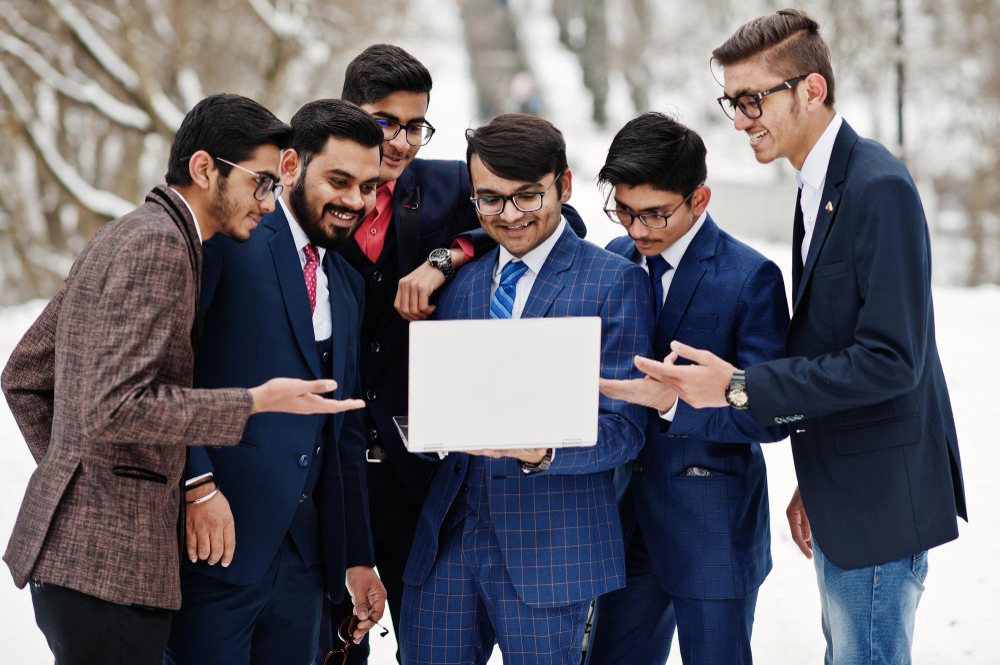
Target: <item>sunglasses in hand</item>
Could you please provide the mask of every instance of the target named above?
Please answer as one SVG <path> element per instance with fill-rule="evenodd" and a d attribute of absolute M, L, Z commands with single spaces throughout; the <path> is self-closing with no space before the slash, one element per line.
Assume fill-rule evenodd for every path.
<path fill-rule="evenodd" d="M 347 661 L 347 655 L 349 647 L 354 643 L 354 633 L 357 631 L 362 620 L 355 615 L 350 615 L 342 620 L 339 624 L 337 632 L 338 638 L 345 643 L 342 649 L 329 652 L 324 661 L 324 665 L 344 665 Z M 382 630 L 380 637 L 387 637 L 389 630 L 376 621 L 372 622 Z"/>

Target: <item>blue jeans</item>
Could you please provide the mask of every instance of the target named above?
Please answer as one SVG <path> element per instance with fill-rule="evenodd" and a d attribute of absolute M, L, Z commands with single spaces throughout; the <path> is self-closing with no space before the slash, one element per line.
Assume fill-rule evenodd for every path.
<path fill-rule="evenodd" d="M 825 558 L 814 536 L 812 543 L 822 606 L 822 625 L 826 642 L 825 665 L 908 665 L 911 661 L 911 650 L 916 610 L 923 591 L 928 568 L 927 551 L 883 564 L 855 569 L 844 569 Z"/>

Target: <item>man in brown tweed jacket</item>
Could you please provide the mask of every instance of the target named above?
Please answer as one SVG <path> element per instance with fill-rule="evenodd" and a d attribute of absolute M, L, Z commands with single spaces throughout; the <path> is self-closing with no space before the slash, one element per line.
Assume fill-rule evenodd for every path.
<path fill-rule="evenodd" d="M 251 412 L 332 413 L 363 406 L 359 400 L 330 401 L 316 394 L 332 391 L 334 382 L 275 379 L 253 389 L 192 390 L 194 351 L 197 347 L 202 240 L 218 233 L 245 241 L 263 214 L 272 211 L 281 187 L 277 179 L 279 151 L 290 143 L 292 129 L 254 101 L 234 95 L 214 95 L 197 104 L 183 121 L 174 142 L 166 185 L 152 189 L 141 208 L 103 227 L 79 256 L 62 287 L 14 350 L 2 376 L 2 389 L 37 465 L 29 484 L 4 558 L 19 588 L 29 582 L 37 620 L 59 664 L 161 663 L 172 612 L 180 606 L 179 560 L 184 521 L 180 489 L 188 444 L 236 445 Z"/>

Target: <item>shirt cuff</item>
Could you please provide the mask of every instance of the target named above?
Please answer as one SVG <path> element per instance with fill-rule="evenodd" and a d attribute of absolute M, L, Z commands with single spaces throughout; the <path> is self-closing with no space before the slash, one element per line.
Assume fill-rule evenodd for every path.
<path fill-rule="evenodd" d="M 658 412 L 661 419 L 671 422 L 674 420 L 678 407 L 679 402 L 679 398 L 675 400 L 674 404 L 668 411 L 664 412 Z"/>
<path fill-rule="evenodd" d="M 185 486 L 189 486 L 195 483 L 204 479 L 214 477 L 214 474 L 211 472 L 209 472 L 189 479 L 185 481 Z"/>
<path fill-rule="evenodd" d="M 466 261 L 474 258 L 474 247 L 471 241 L 464 237 L 458 237 L 453 240 L 452 247 L 459 247 L 464 253 Z"/>

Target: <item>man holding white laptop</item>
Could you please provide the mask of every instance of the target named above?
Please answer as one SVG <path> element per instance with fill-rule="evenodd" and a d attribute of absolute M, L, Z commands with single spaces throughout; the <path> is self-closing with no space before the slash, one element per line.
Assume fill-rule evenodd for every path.
<path fill-rule="evenodd" d="M 646 415 L 644 408 L 600 396 L 595 445 L 556 448 L 560 441 L 548 434 L 552 447 L 472 450 L 484 430 L 514 421 L 523 422 L 532 400 L 497 400 L 490 421 L 468 431 L 470 452 L 450 452 L 433 476 L 405 573 L 400 638 L 403 664 L 486 663 L 497 640 L 507 663 L 578 663 L 590 599 L 625 585 L 624 554 L 613 484 L 613 469 L 634 458 L 642 446 Z M 632 357 L 650 353 L 651 313 L 648 278 L 639 266 L 577 238 L 561 216 L 561 205 L 570 199 L 572 181 L 561 132 L 545 120 L 525 115 L 505 115 L 468 134 L 467 156 L 474 200 L 483 229 L 501 246 L 464 267 L 443 292 L 435 313 L 438 319 L 509 319 L 553 317 L 600 317 L 600 375 L 606 378 L 640 378 Z M 503 346 L 486 345 L 483 355 L 514 359 L 537 351 L 537 340 L 528 334 L 512 335 Z"/>

